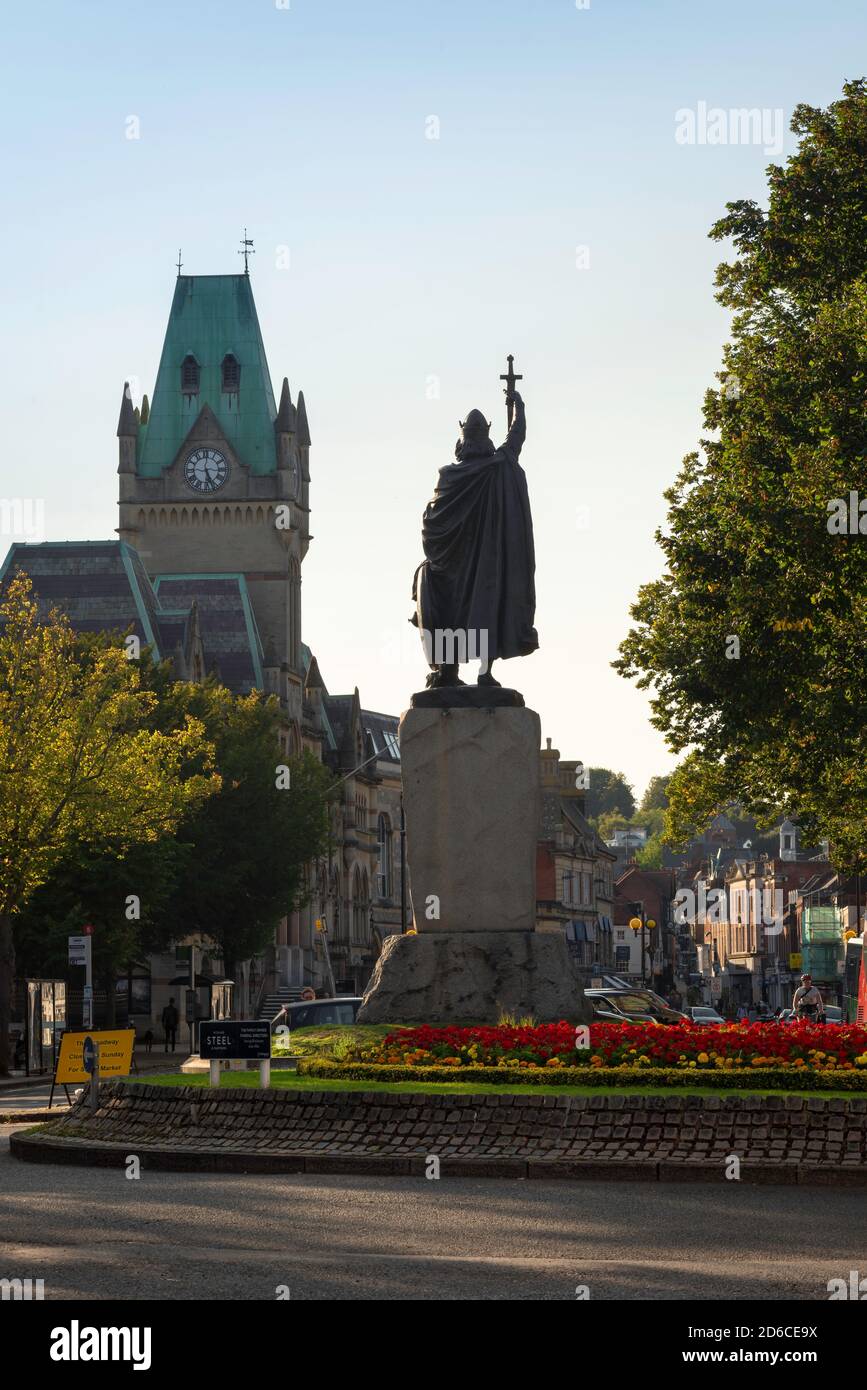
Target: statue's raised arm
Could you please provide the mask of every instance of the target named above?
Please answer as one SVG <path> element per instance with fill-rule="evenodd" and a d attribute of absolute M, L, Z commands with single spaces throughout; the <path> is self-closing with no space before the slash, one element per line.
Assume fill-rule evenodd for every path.
<path fill-rule="evenodd" d="M 506 441 L 501 447 L 502 452 L 506 453 L 513 461 L 517 461 L 526 437 L 526 419 L 524 402 L 519 393 L 515 390 L 511 396 L 511 402 L 507 394 L 507 403 L 512 405 L 512 418 Z"/>

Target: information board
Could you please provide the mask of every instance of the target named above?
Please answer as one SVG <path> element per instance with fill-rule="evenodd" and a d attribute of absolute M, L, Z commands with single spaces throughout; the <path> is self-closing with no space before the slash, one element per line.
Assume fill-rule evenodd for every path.
<path fill-rule="evenodd" d="M 271 1030 L 269 1021 L 224 1020 L 220 1021 L 207 1020 L 199 1024 L 199 1054 L 202 1059 L 213 1060 L 223 1059 L 242 1060 L 269 1060 L 271 1053 Z"/>

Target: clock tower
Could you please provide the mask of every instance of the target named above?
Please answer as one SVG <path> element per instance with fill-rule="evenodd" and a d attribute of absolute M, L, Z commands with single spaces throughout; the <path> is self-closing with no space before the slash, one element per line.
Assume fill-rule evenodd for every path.
<path fill-rule="evenodd" d="M 276 403 L 248 273 L 222 276 L 178 276 L 152 400 L 136 410 L 125 386 L 119 422 L 119 537 L 137 550 L 164 606 L 195 604 L 206 631 L 205 648 L 216 675 L 230 685 L 229 673 L 220 667 L 220 634 L 234 616 L 245 623 L 261 685 L 282 699 L 293 744 L 300 746 L 304 670 L 301 645 L 301 565 L 309 544 L 309 433 L 303 394 L 293 403 L 286 378 Z"/>

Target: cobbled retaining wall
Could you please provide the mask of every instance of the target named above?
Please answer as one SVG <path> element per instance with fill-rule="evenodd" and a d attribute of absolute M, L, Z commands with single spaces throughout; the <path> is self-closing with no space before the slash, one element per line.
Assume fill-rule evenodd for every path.
<path fill-rule="evenodd" d="M 721 1178 L 732 1154 L 739 1158 L 744 1181 L 831 1182 L 867 1186 L 867 1098 L 831 1099 L 728 1094 L 717 1097 L 606 1094 L 586 1097 L 500 1094 L 466 1095 L 199 1088 L 113 1082 L 101 1086 L 99 1109 L 92 1115 L 86 1100 L 33 1135 L 13 1135 L 12 1148 L 19 1158 L 47 1161 L 114 1163 L 135 1151 L 148 1166 L 275 1171 L 423 1173 L 428 1156 L 438 1156 L 443 1173 L 543 1177 Z"/>

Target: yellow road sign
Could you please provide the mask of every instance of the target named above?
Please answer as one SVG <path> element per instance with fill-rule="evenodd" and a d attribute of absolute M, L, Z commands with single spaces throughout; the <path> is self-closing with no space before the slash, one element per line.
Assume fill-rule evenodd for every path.
<path fill-rule="evenodd" d="M 83 1083 L 89 1081 L 89 1075 L 84 1066 L 83 1052 L 85 1040 L 89 1037 L 99 1048 L 99 1075 L 101 1080 L 110 1077 L 125 1077 L 130 1074 L 135 1033 L 134 1029 L 110 1031 L 96 1030 L 68 1031 L 62 1034 L 55 1078 L 55 1084 Z"/>

